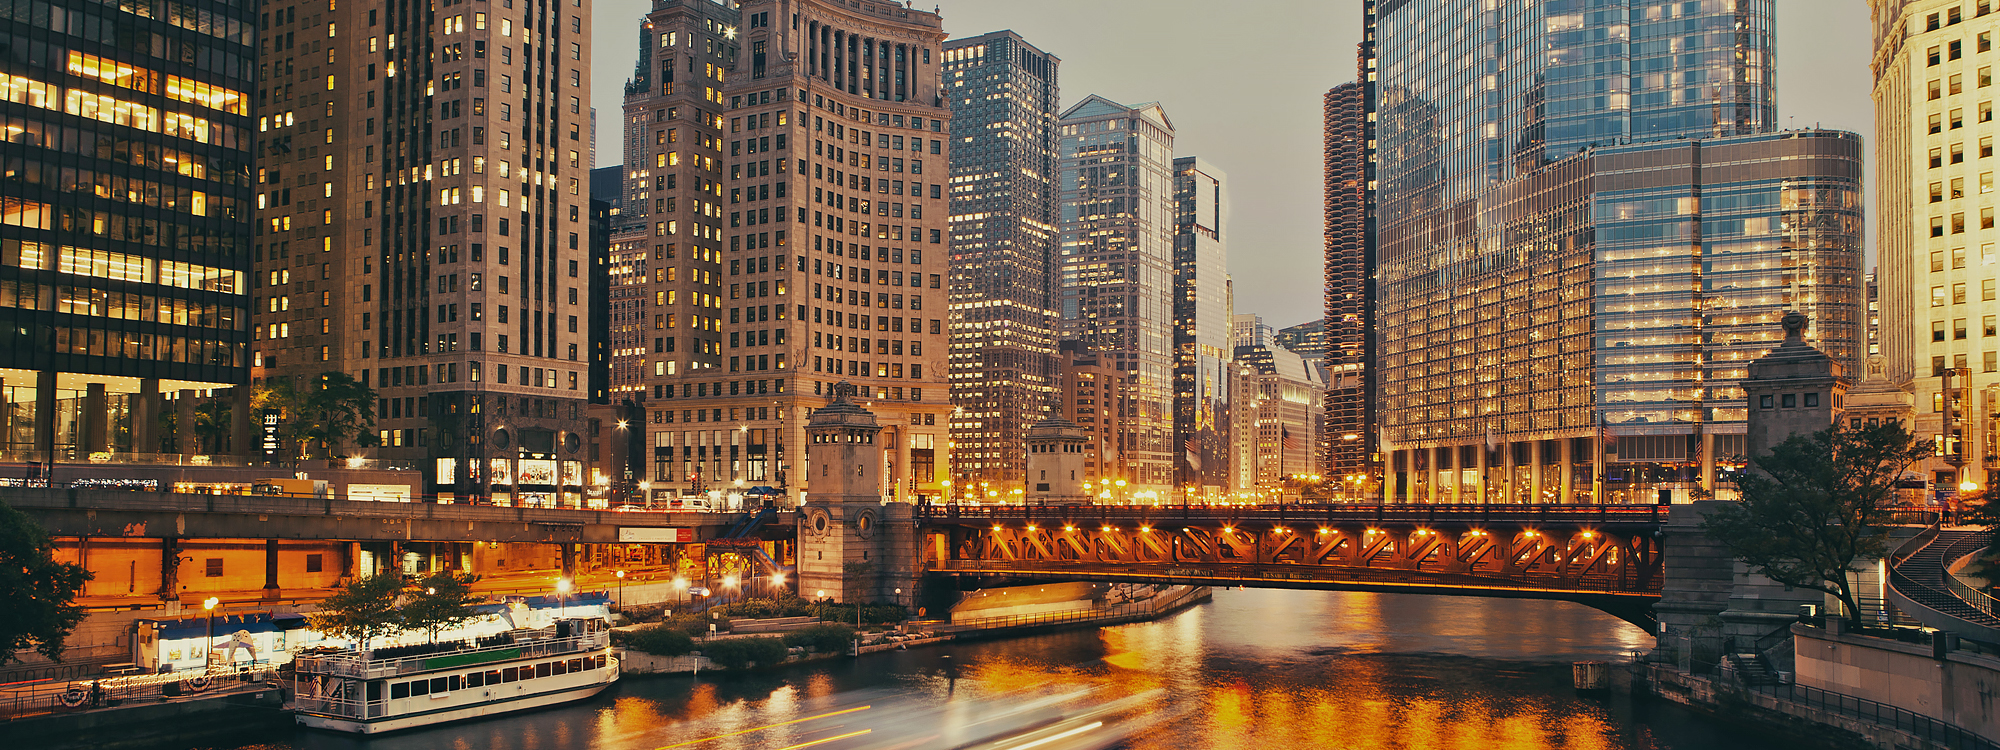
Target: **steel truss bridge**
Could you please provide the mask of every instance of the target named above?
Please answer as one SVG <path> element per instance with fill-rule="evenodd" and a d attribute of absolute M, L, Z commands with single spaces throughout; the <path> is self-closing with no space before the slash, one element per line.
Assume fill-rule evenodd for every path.
<path fill-rule="evenodd" d="M 1238 506 L 923 506 L 918 511 L 923 566 L 934 576 L 1096 581 L 1438 594 L 1567 600 L 1589 605 L 1651 630 L 1664 574 L 1660 528 L 1667 518 L 1666 506 L 1452 505 L 1326 505 Z"/>

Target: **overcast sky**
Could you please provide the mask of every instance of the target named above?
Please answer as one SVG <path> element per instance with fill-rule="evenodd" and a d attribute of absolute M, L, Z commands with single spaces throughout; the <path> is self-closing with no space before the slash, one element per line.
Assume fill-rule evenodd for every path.
<path fill-rule="evenodd" d="M 1238 313 L 1258 313 L 1277 328 L 1305 322 L 1321 314 L 1321 100 L 1326 90 L 1355 76 L 1354 50 L 1360 34 L 1360 0 L 921 0 L 919 6 L 940 6 L 948 33 L 960 37 L 1009 28 L 1062 60 L 1059 79 L 1065 108 L 1094 92 L 1126 104 L 1161 101 L 1176 128 L 1175 155 L 1205 157 L 1225 173 L 1232 212 L 1225 230 Z M 1868 11 L 1864 0 L 1778 0 L 1779 119 L 1786 127 L 1819 125 L 1871 135 Z M 598 164 L 611 166 L 622 158 L 617 132 L 623 87 L 637 56 L 636 24 L 651 7 L 650 0 L 598 0 L 595 10 L 594 92 L 600 122 Z"/>

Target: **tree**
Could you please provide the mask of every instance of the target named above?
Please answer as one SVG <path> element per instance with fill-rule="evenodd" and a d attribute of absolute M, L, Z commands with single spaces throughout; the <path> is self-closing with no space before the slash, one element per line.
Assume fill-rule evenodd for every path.
<path fill-rule="evenodd" d="M 224 453 L 227 449 L 226 442 L 232 431 L 232 406 L 229 400 L 220 398 L 213 398 L 195 407 L 193 428 L 197 443 L 197 450 L 209 454 Z"/>
<path fill-rule="evenodd" d="M 354 641 L 359 649 L 366 649 L 373 638 L 392 634 L 402 630 L 402 613 L 398 610 L 397 601 L 406 586 L 398 575 L 386 574 L 351 581 L 340 591 L 322 600 L 317 611 L 307 616 L 312 628 L 328 636 Z"/>
<path fill-rule="evenodd" d="M 0 502 L 0 601 L 6 604 L 0 608 L 0 665 L 13 660 L 15 653 L 25 649 L 33 642 L 35 651 L 58 662 L 65 648 L 66 637 L 85 616 L 73 600 L 93 575 L 79 565 L 54 561 L 52 554 L 53 545 L 42 529 L 25 515 Z"/>
<path fill-rule="evenodd" d="M 1859 571 L 1854 562 L 1882 557 L 1886 551 L 1886 524 L 1900 475 L 1910 465 L 1932 454 L 1931 445 L 1917 441 L 1897 422 L 1854 430 L 1836 427 L 1809 435 L 1794 435 L 1772 449 L 1771 454 L 1752 458 L 1760 472 L 1747 472 L 1738 480 L 1743 502 L 1720 505 L 1701 524 L 1705 532 L 1758 573 L 1782 584 L 1825 592 L 1838 598 L 1844 606 L 1843 616 L 1857 629 L 1861 625 L 1858 604 L 1848 574 Z"/>
<path fill-rule="evenodd" d="M 346 373 L 330 370 L 315 377 L 304 394 L 298 410 L 305 425 L 301 435 L 309 444 L 315 442 L 326 449 L 328 458 L 338 458 L 342 447 L 350 441 L 362 448 L 379 442 L 374 433 L 376 393 Z"/>
<path fill-rule="evenodd" d="M 484 602 L 484 597 L 471 591 L 470 585 L 480 579 L 474 574 L 442 571 L 423 578 L 414 584 L 411 594 L 400 610 L 400 625 L 406 630 L 426 632 L 428 642 L 435 642 L 438 632 L 463 624 L 480 616 L 473 608 Z"/>

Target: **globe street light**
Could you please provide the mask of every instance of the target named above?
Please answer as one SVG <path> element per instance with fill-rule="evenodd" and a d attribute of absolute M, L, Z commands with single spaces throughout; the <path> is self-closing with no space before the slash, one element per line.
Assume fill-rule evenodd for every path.
<path fill-rule="evenodd" d="M 559 619 L 562 619 L 566 614 L 566 595 L 570 592 L 572 584 L 571 579 L 566 578 L 559 578 L 556 585 L 559 599 Z"/>
<path fill-rule="evenodd" d="M 618 581 L 618 609 L 622 614 L 622 587 L 623 581 L 626 576 L 626 572 L 622 570 L 617 570 L 615 574 Z"/>
<path fill-rule="evenodd" d="M 205 673 L 210 669 L 210 655 L 213 649 L 214 611 L 219 604 L 219 598 L 211 596 L 205 599 L 203 603 L 204 609 L 208 612 L 207 639 L 204 645 L 204 655 L 203 664 Z"/>
<path fill-rule="evenodd" d="M 677 600 L 677 604 L 682 604 L 685 600 L 685 596 L 688 585 L 688 581 L 683 577 L 677 576 L 672 581 L 672 587 L 676 590 Z"/>

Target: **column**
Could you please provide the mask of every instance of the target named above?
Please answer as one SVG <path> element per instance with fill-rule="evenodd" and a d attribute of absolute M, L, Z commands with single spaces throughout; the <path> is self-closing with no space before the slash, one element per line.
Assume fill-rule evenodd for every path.
<path fill-rule="evenodd" d="M 1576 438 L 1564 438 L 1556 441 L 1556 471 L 1560 485 L 1556 490 L 1556 503 L 1563 507 L 1570 503 L 1570 489 L 1576 485 Z"/>
<path fill-rule="evenodd" d="M 1543 451 L 1545 441 L 1540 439 L 1530 441 L 1530 473 L 1527 498 L 1519 502 L 1534 503 L 1542 502 L 1543 483 L 1542 468 L 1546 460 Z"/>
<path fill-rule="evenodd" d="M 42 454 L 42 461 L 47 468 L 52 469 L 56 451 L 57 374 L 53 371 L 40 371 L 36 380 L 34 425 L 35 433 L 35 444 L 34 449 Z"/>
<path fill-rule="evenodd" d="M 1700 469 L 1700 487 L 1711 495 L 1712 499 L 1715 488 L 1716 461 L 1715 456 L 1715 434 L 1704 432 L 1700 435 L 1699 448 L 1701 452 Z"/>
<path fill-rule="evenodd" d="M 248 386 L 237 386 L 230 389 L 231 395 L 231 444 L 227 452 L 236 455 L 257 455 L 260 451 L 259 443 L 255 438 L 253 427 L 258 421 L 250 412 L 250 401 L 252 389 Z"/>
<path fill-rule="evenodd" d="M 179 556 L 179 538 L 167 537 L 161 540 L 161 586 L 158 593 L 163 602 L 177 599 Z"/>
<path fill-rule="evenodd" d="M 279 541 L 275 539 L 266 539 L 265 544 L 265 568 L 264 599 L 278 599 L 280 591 L 278 580 Z"/>
<path fill-rule="evenodd" d="M 130 415 L 131 425 L 131 452 L 151 454 L 160 452 L 158 437 L 157 423 L 159 412 L 159 394 L 158 379 L 141 379 L 139 392 L 133 402 Z"/>
<path fill-rule="evenodd" d="M 1494 489 L 1492 479 L 1493 466 L 1491 453 L 1483 441 L 1477 448 L 1478 458 L 1476 465 L 1478 488 L 1474 500 L 1482 504 L 1492 502 Z"/>
<path fill-rule="evenodd" d="M 79 448 L 80 458 L 87 458 L 89 454 L 109 450 L 107 384 L 100 382 L 87 383 L 85 397 L 78 414 L 81 425 L 81 444 Z"/>
<path fill-rule="evenodd" d="M 575 559 L 576 545 L 572 543 L 562 543 L 560 547 L 561 577 L 574 579 L 576 568 Z"/>
<path fill-rule="evenodd" d="M 196 391 L 189 389 L 180 389 L 174 403 L 176 418 L 175 450 L 182 455 L 192 455 L 200 452 L 195 429 L 195 411 Z"/>

